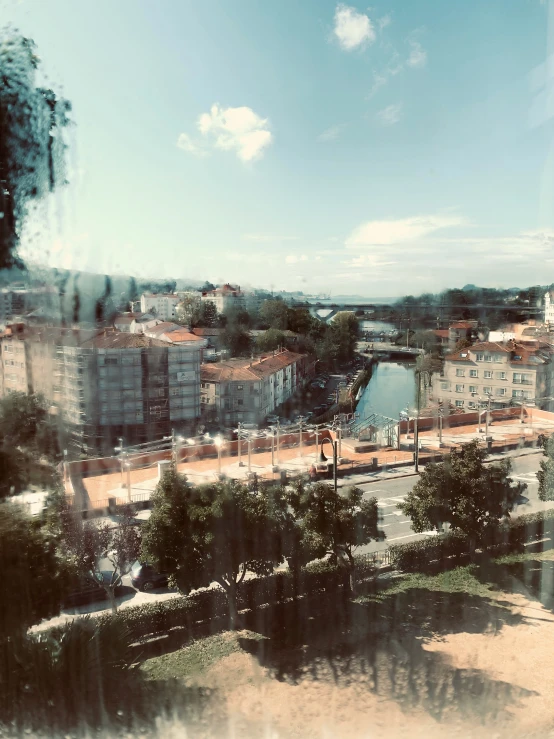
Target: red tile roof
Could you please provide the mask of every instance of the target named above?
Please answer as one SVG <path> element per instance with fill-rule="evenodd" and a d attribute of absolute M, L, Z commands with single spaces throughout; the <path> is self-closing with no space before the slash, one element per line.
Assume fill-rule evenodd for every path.
<path fill-rule="evenodd" d="M 197 336 L 205 337 L 203 336 L 219 336 L 223 333 L 224 329 L 222 328 L 193 328 L 191 332 Z"/>
<path fill-rule="evenodd" d="M 449 328 L 454 329 L 470 329 L 475 327 L 475 324 L 471 322 L 463 321 L 459 321 L 461 322 L 457 322 L 450 324 Z"/>
<path fill-rule="evenodd" d="M 449 331 L 446 329 L 438 329 L 433 331 L 434 334 L 439 338 L 449 338 Z"/>
<path fill-rule="evenodd" d="M 291 352 L 286 350 L 278 354 L 261 357 L 253 360 L 245 359 L 233 359 L 213 364 L 202 364 L 201 369 L 201 379 L 205 382 L 252 381 L 257 381 L 305 358 L 307 355 Z"/>

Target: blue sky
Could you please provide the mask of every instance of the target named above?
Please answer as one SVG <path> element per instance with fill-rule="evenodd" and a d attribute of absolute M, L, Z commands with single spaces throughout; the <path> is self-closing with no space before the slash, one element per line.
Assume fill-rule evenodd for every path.
<path fill-rule="evenodd" d="M 553 0 L 417 0 L 386 0 L 374 5 L 313 0 L 204 0 L 200 3 L 186 0 L 2 0 L 3 17 L 35 40 L 50 83 L 73 102 L 75 125 L 69 136 L 71 184 L 34 215 L 24 239 L 26 254 L 60 267 L 236 282 L 242 285 L 387 296 L 472 284 L 513 286 L 554 281 L 554 150 L 552 139 L 554 107 Z"/>

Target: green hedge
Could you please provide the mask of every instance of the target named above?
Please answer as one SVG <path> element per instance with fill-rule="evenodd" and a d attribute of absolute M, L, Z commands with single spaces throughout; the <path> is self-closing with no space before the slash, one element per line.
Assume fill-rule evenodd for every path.
<path fill-rule="evenodd" d="M 470 555 L 470 544 L 468 538 L 460 532 L 451 532 L 416 542 L 390 546 L 390 561 L 393 568 L 405 572 L 424 572 L 429 570 L 444 569 L 457 566 Z M 522 552 L 525 544 L 542 539 L 545 535 L 549 535 L 554 532 L 554 508 L 544 511 L 520 516 L 485 532 L 477 544 L 479 548 L 493 554 Z"/>
<path fill-rule="evenodd" d="M 115 620 L 126 627 L 135 641 L 150 635 L 165 633 L 176 627 L 185 628 L 191 631 L 196 623 L 227 618 L 228 612 L 226 596 L 222 589 L 216 588 L 165 601 L 120 609 L 116 614 L 106 613 L 98 618 L 101 623 Z M 300 571 L 295 578 L 291 572 L 279 572 L 269 576 L 245 581 L 238 588 L 238 608 L 256 610 L 263 604 L 279 602 L 302 594 L 333 590 L 339 587 L 343 581 L 344 573 L 337 568 L 326 563 L 315 563 Z"/>

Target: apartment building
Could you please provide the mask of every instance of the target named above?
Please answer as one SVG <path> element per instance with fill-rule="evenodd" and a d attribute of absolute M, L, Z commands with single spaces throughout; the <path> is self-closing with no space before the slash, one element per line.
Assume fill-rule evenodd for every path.
<path fill-rule="evenodd" d="M 552 299 L 552 294 L 546 291 L 544 301 L 544 323 L 548 326 L 554 327 L 554 303 Z"/>
<path fill-rule="evenodd" d="M 223 425 L 229 427 L 239 422 L 250 423 L 260 423 L 271 413 L 287 400 L 313 376 L 315 368 L 314 358 L 304 354 L 298 354 L 287 350 L 250 360 L 232 359 L 213 364 L 203 364 L 201 370 L 201 395 L 203 416 L 208 420 L 217 420 Z"/>
<path fill-rule="evenodd" d="M 91 454 L 107 452 L 112 453 L 118 438 L 123 437 L 126 444 L 138 443 L 169 435 L 172 430 L 191 433 L 200 415 L 200 366 L 206 341 L 189 333 L 176 341 L 105 329 L 101 331 L 25 327 L 17 336 L 4 336 L 0 341 L 2 351 L 4 392 L 15 390 L 41 393 L 50 402 L 53 411 L 62 417 L 68 429 L 72 451 Z"/>
<path fill-rule="evenodd" d="M 201 302 L 212 302 L 216 307 L 218 313 L 224 313 L 231 309 L 244 309 L 246 304 L 244 293 L 240 290 L 240 286 L 233 286 L 229 284 L 225 284 L 210 291 L 203 291 L 201 297 Z"/>
<path fill-rule="evenodd" d="M 145 293 L 141 295 L 141 313 L 154 313 L 155 316 L 165 321 L 170 320 L 176 317 L 176 307 L 182 299 L 176 294 L 163 294 Z"/>
<path fill-rule="evenodd" d="M 554 365 L 552 359 L 554 352 L 554 347 L 545 341 L 531 340 L 519 342 L 509 341 L 504 343 L 486 342 L 479 342 L 470 347 L 446 356 L 442 374 L 432 378 L 432 398 L 460 409 L 471 410 L 481 406 L 490 399 L 491 407 L 497 408 L 524 401 L 552 397 L 554 389 Z M 552 401 L 544 401 L 539 407 L 549 410 L 554 408 Z"/>
<path fill-rule="evenodd" d="M 12 392 L 22 392 L 29 393 L 32 386 L 31 367 L 27 347 L 24 341 L 23 324 L 8 326 L 0 339 L 2 373 L 1 392 L 3 396 Z"/>

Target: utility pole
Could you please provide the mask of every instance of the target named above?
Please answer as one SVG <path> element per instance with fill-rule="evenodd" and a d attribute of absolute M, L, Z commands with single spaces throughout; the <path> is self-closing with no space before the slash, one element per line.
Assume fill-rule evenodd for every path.
<path fill-rule="evenodd" d="M 338 490 L 337 481 L 337 464 L 338 462 L 337 443 L 336 439 L 333 443 L 333 464 L 334 470 L 333 468 L 334 480 L 334 490 L 336 496 Z"/>
<path fill-rule="evenodd" d="M 485 438 L 487 439 L 488 435 L 489 417 L 491 398 L 489 394 L 487 401 L 487 407 L 485 411 Z"/>
<path fill-rule="evenodd" d="M 442 440 L 443 420 L 443 409 L 439 408 L 438 414 L 439 418 L 439 444 L 442 444 Z"/>
<path fill-rule="evenodd" d="M 421 382 L 421 375 L 419 371 L 416 371 L 417 379 L 417 388 L 416 415 L 414 421 L 414 441 L 415 451 L 414 458 L 415 472 L 418 473 L 419 463 L 419 435 L 418 430 L 419 410 L 420 404 Z"/>
<path fill-rule="evenodd" d="M 243 464 L 241 460 L 241 446 L 242 430 L 242 426 L 241 422 L 238 422 L 237 427 L 237 433 L 238 455 L 238 467 L 243 466 Z"/>

